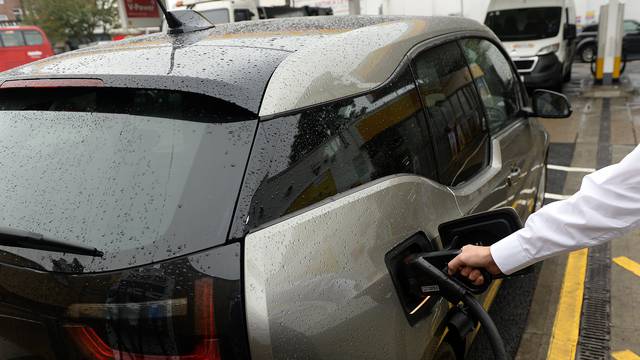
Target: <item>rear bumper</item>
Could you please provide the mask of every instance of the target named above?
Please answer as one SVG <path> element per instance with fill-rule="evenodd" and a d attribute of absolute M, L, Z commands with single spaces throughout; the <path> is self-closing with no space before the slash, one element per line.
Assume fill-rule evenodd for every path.
<path fill-rule="evenodd" d="M 546 54 L 548 55 L 538 56 L 535 66 L 530 72 L 521 72 L 520 75 L 524 76 L 524 80 L 526 88 L 544 88 L 555 87 L 562 83 L 563 78 L 562 65 L 555 54 Z"/>

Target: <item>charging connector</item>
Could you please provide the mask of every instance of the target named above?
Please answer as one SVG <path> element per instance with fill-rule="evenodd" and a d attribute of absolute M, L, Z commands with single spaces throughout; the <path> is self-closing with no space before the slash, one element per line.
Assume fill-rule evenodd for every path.
<path fill-rule="evenodd" d="M 446 300 L 455 305 L 461 303 L 465 305 L 469 315 L 481 323 L 487 334 L 493 349 L 495 359 L 502 360 L 508 359 L 503 340 L 499 333 L 495 324 L 483 307 L 474 296 L 469 284 L 460 281 L 460 280 L 448 275 L 446 271 L 446 263 L 443 270 L 442 265 L 443 259 L 452 258 L 454 251 L 443 251 L 411 255 L 404 260 L 406 264 L 424 273 L 427 280 L 434 283 L 438 286 L 437 293 L 444 297 Z M 485 291 L 492 278 L 484 271 L 485 281 Z"/>

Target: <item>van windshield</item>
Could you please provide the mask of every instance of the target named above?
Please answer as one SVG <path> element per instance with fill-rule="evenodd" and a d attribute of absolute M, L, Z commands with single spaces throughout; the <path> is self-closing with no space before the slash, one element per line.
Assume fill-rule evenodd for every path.
<path fill-rule="evenodd" d="M 562 11 L 562 7 L 538 7 L 534 8 L 527 8 L 504 10 L 489 11 L 484 22 L 498 37 L 502 41 L 522 41 L 543 39 L 557 36 L 560 29 Z"/>
<path fill-rule="evenodd" d="M 104 258 L 87 259 L 81 256 L 46 253 L 37 250 L 0 247 L 0 252 L 6 251 L 37 263 L 43 268 L 59 272 L 102 271 L 144 264 L 217 245 L 224 242 L 257 122 L 254 114 L 215 98 L 190 93 L 164 90 L 88 88 L 58 89 L 0 89 L 0 218 L 0 226 L 32 231 L 58 240 L 104 249 Z M 70 270 L 60 264 L 73 263 L 75 257 L 80 264 Z"/>

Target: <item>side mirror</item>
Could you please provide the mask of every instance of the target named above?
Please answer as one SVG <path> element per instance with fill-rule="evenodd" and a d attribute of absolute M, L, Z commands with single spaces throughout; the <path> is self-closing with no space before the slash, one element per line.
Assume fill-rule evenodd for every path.
<path fill-rule="evenodd" d="M 568 118 L 572 113 L 571 104 L 565 95 L 553 91 L 538 89 L 533 91 L 532 100 L 532 113 L 529 115 L 545 118 Z"/>
<path fill-rule="evenodd" d="M 566 40 L 571 40 L 576 38 L 577 36 L 577 28 L 575 24 L 571 24 L 567 23 L 564 25 L 563 34 L 563 38 Z"/>

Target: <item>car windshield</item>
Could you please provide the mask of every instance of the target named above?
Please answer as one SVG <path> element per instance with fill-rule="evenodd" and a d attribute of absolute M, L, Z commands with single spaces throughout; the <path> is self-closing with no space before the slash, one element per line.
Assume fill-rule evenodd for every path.
<path fill-rule="evenodd" d="M 255 128 L 255 115 L 236 106 L 207 96 L 166 90 L 77 89 L 0 89 L 0 189 L 0 226 L 37 232 L 51 238 L 98 248 L 105 251 L 105 257 L 83 265 L 85 270 L 104 270 L 150 262 L 223 243 Z M 61 256 L 29 249 L 1 248 L 38 262 L 44 258 L 42 266 L 54 270 Z"/>
<path fill-rule="evenodd" d="M 527 8 L 507 10 L 492 11 L 488 13 L 484 23 L 503 41 L 521 41 L 534 40 L 554 37 L 559 33 L 562 11 L 561 7 L 539 7 L 535 8 Z"/>

